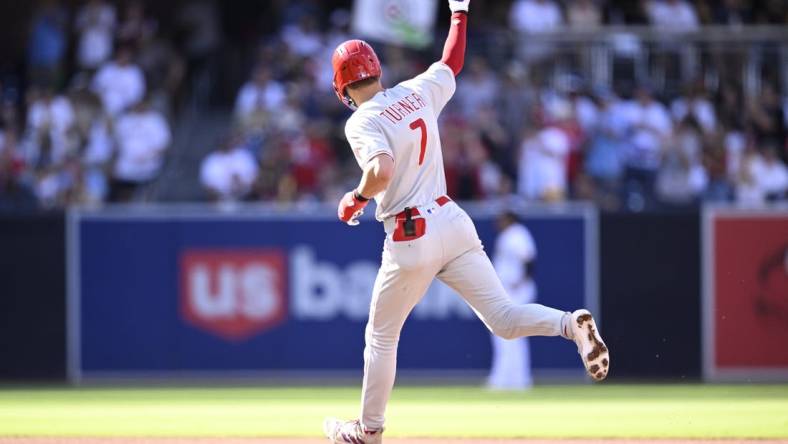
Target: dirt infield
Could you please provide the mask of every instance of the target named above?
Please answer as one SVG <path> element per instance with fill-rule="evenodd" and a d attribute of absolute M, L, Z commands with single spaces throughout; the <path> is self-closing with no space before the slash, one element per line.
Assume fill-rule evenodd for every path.
<path fill-rule="evenodd" d="M 325 439 L 256 438 L 108 438 L 26 438 L 22 437 L 10 438 L 0 437 L 0 444 L 327 444 Z M 497 440 L 485 439 L 449 439 L 391 438 L 384 441 L 389 444 L 602 444 L 606 443 L 625 444 L 711 444 L 743 443 L 765 444 L 788 443 L 788 440 L 756 440 L 736 439 L 714 440 L 693 440 L 679 439 L 675 440 L 635 439 L 586 440 L 534 439 L 522 439 L 518 440 L 506 439 Z"/>

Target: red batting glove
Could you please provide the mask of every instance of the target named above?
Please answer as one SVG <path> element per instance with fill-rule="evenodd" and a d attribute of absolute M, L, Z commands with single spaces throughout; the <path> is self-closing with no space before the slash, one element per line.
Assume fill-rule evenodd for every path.
<path fill-rule="evenodd" d="M 338 204 L 338 218 L 343 221 L 353 225 L 358 223 L 352 223 L 356 218 L 362 214 L 364 209 L 370 200 L 362 196 L 355 190 L 353 190 L 345 194 Z"/>

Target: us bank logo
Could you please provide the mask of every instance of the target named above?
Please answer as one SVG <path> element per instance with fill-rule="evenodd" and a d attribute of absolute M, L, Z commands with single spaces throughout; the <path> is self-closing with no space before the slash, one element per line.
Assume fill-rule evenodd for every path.
<path fill-rule="evenodd" d="M 273 328 L 285 321 L 287 317 L 287 280 L 286 257 L 280 250 L 262 249 L 237 250 L 186 250 L 180 256 L 180 308 L 183 319 L 194 326 L 229 340 L 243 340 Z"/>

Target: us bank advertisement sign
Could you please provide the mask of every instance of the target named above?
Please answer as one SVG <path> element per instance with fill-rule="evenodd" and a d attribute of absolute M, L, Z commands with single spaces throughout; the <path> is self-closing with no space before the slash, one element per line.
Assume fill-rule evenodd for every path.
<path fill-rule="evenodd" d="M 704 238 L 704 301 L 703 305 L 704 321 L 704 376 L 709 381 L 788 381 L 788 208 L 759 209 L 707 208 L 704 214 L 703 228 Z"/>
<path fill-rule="evenodd" d="M 384 239 L 382 225 L 369 218 L 352 228 L 335 220 L 334 210 L 281 213 L 249 207 L 227 214 L 208 207 L 191 208 L 167 207 L 141 211 L 121 207 L 95 211 L 72 211 L 69 215 L 69 370 L 72 380 L 94 377 L 160 377 L 192 375 L 199 377 L 269 374 L 287 375 L 291 372 L 360 372 L 363 365 L 364 330 Z M 483 371 L 490 367 L 490 335 L 461 297 L 442 284 L 434 283 L 406 322 L 399 345 L 398 368 L 416 371 L 446 370 Z M 595 245 L 589 233 L 595 229 L 595 213 L 581 208 L 561 213 L 531 212 L 524 220 L 533 233 L 540 253 L 537 271 L 538 302 L 568 310 L 596 303 Z M 583 373 L 573 343 L 557 338 L 539 338 L 532 341 L 534 368 Z M 492 214 L 472 214 L 489 253 L 494 246 L 495 232 Z"/>
<path fill-rule="evenodd" d="M 285 258 L 281 251 L 257 249 L 241 250 L 199 250 L 187 249 L 180 253 L 180 305 L 182 319 L 196 327 L 212 333 L 229 341 L 246 339 L 273 328 L 286 320 L 288 300 L 286 290 Z"/>

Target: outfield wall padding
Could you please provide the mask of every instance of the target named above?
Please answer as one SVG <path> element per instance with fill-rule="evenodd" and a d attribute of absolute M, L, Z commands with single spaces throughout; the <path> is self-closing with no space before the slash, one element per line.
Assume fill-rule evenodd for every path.
<path fill-rule="evenodd" d="M 701 281 L 699 215 L 696 211 L 675 213 L 626 214 L 605 214 L 601 215 L 600 258 L 601 306 L 605 321 L 603 333 L 612 353 L 611 377 L 623 378 L 699 379 L 701 371 L 700 285 Z"/>
<path fill-rule="evenodd" d="M 212 207 L 191 208 L 174 206 L 152 210 L 71 211 L 69 218 L 70 281 L 69 286 L 69 370 L 72 381 L 95 377 L 176 377 L 184 375 L 232 376 L 239 373 L 343 371 L 357 373 L 363 364 L 363 338 L 372 288 L 380 261 L 384 234 L 381 225 L 368 218 L 355 228 L 335 221 L 335 210 L 279 211 L 274 207 L 247 207 L 228 213 Z M 567 310 L 582 306 L 596 307 L 596 212 L 591 206 L 528 208 L 523 214 L 526 225 L 531 229 L 539 251 L 536 275 L 539 302 Z M 490 335 L 460 297 L 443 285 L 434 284 L 426 298 L 415 308 L 400 338 L 399 368 L 408 371 L 484 372 L 490 366 Z M 558 338 L 536 338 L 532 341 L 533 367 L 544 372 L 583 375 L 573 344 Z M 480 236 L 490 250 L 494 247 L 494 212 L 472 211 Z"/>
<path fill-rule="evenodd" d="M 147 225 L 118 207 L 100 214 L 111 214 L 120 225 L 97 224 L 87 242 L 88 266 L 99 269 L 85 283 L 104 307 L 87 307 L 95 319 L 87 329 L 89 341 L 101 341 L 113 318 L 102 319 L 100 311 L 129 312 L 120 319 L 114 318 L 116 330 L 130 332 L 124 346 L 148 335 L 169 348 L 150 351 L 159 368 L 183 368 L 183 363 L 208 362 L 212 367 L 248 370 L 257 331 L 287 328 L 281 312 L 265 305 L 265 293 L 245 293 L 248 310 L 267 313 L 254 322 L 208 322 L 204 319 L 229 308 L 206 301 L 183 305 L 183 279 L 214 281 L 223 261 L 244 270 L 238 282 L 255 282 L 269 272 L 250 263 L 242 250 L 251 250 L 272 270 L 299 268 L 308 271 L 308 278 L 297 282 L 289 278 L 266 290 L 297 293 L 299 324 L 290 326 L 299 340 L 268 349 L 292 364 L 310 364 L 303 355 L 313 338 L 325 338 L 319 353 L 328 353 L 337 340 L 353 349 L 339 359 L 327 361 L 326 368 L 360 368 L 365 301 L 359 297 L 369 291 L 369 274 L 376 266 L 381 228 L 367 218 L 358 232 L 309 212 L 298 222 L 278 216 L 261 224 L 259 214 L 246 212 L 232 228 L 216 230 L 205 215 L 184 227 L 156 208 L 147 210 L 147 218 L 157 220 L 156 229 L 137 230 Z M 701 275 L 699 217 L 695 212 L 670 214 L 601 214 L 596 228 L 590 227 L 599 252 L 579 277 L 583 255 L 575 251 L 582 235 L 570 217 L 561 224 L 532 222 L 541 256 L 537 271 L 542 282 L 543 301 L 568 309 L 580 299 L 552 300 L 548 293 L 577 292 L 580 287 L 596 288 L 601 304 L 602 329 L 615 357 L 610 379 L 697 379 L 701 373 L 700 279 Z M 34 213 L 0 216 L 0 380 L 64 379 L 66 372 L 66 253 L 63 215 Z M 424 362 L 483 371 L 490 354 L 485 329 L 446 291 L 437 293 L 407 324 L 400 361 L 406 366 Z M 575 358 L 565 344 L 557 346 L 552 338 L 534 340 L 536 366 L 557 362 L 570 368 Z M 100 357 L 90 355 L 92 369 L 98 371 L 108 365 L 134 367 L 108 346 Z M 493 231 L 491 218 L 477 218 L 484 242 L 492 249 Z M 266 247 L 267 239 L 288 245 L 285 257 L 279 256 Z M 165 316 L 172 320 L 166 330 L 155 331 L 148 321 Z M 460 330 L 441 330 L 445 322 L 468 327 Z M 314 290 L 314 285 L 329 285 L 324 299 Z M 362 254 L 348 241 L 372 245 Z M 290 235 L 295 224 L 310 225 Z M 72 258 L 83 253 L 71 247 L 69 254 Z M 291 299 L 287 308 L 290 317 L 296 301 Z M 200 261 L 208 265 L 207 274 L 200 271 Z M 139 369 L 151 369 L 141 360 L 137 360 Z M 337 298 L 337 291 L 349 294 L 350 298 Z M 199 291 L 188 297 L 199 301 Z M 76 261 L 68 265 L 77 273 Z M 216 255 L 223 248 L 229 256 Z M 576 233 L 567 237 L 560 230 Z M 309 325 L 302 335 L 298 328 Z M 222 217 L 239 219 L 231 213 Z M 218 344 L 223 354 L 211 347 Z M 189 346 L 198 350 L 190 355 Z"/>
<path fill-rule="evenodd" d="M 20 213 L 0 215 L 0 380 L 32 381 L 37 380 L 63 380 L 65 376 L 66 351 L 65 328 L 66 311 L 65 302 L 65 259 L 64 218 L 62 213 Z"/>

